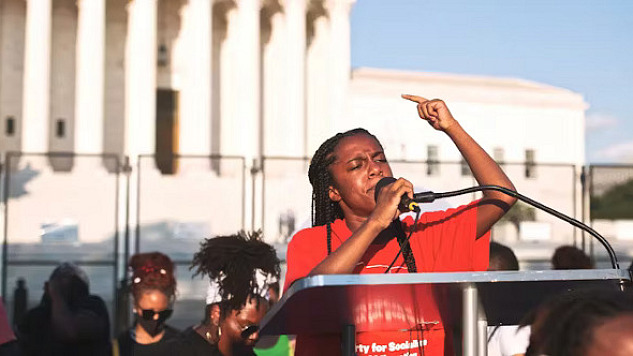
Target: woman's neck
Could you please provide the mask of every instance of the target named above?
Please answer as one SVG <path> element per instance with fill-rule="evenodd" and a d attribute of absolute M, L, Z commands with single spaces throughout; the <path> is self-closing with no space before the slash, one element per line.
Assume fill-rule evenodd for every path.
<path fill-rule="evenodd" d="M 229 338 L 224 338 L 220 337 L 218 344 L 218 348 L 223 356 L 233 356 L 233 347 L 232 343 L 227 339 Z"/>
<path fill-rule="evenodd" d="M 344 220 L 349 230 L 353 233 L 360 228 L 360 226 L 366 222 L 368 218 L 369 217 L 365 217 L 352 214 L 346 214 Z"/>
<path fill-rule="evenodd" d="M 135 329 L 134 328 L 135 336 L 134 338 L 136 343 L 143 344 L 150 344 L 155 343 L 160 341 L 164 335 L 165 331 L 163 331 L 160 333 L 154 336 L 149 335 L 142 327 L 140 324 L 136 324 Z"/>

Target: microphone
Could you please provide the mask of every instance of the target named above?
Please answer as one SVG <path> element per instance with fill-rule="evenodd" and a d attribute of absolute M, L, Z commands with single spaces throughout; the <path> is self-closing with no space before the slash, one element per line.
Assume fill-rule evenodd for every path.
<path fill-rule="evenodd" d="M 413 193 L 413 199 L 409 198 L 407 194 L 403 194 L 399 203 L 398 208 L 401 212 L 407 212 L 411 211 L 418 212 L 420 209 L 417 203 L 430 203 L 437 199 L 438 195 L 430 191 L 425 192 Z M 386 186 L 395 182 L 397 179 L 393 177 L 385 177 L 378 182 L 375 187 L 375 200 L 377 201 L 378 196 L 381 190 Z"/>

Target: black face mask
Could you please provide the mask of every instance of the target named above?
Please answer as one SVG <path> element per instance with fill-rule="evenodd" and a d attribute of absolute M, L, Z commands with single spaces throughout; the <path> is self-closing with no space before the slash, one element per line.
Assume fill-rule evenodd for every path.
<path fill-rule="evenodd" d="M 168 313 L 164 313 L 165 311 L 159 313 L 159 318 L 155 320 L 153 318 L 153 312 L 150 319 L 148 314 L 148 318 L 145 317 L 145 310 L 142 317 L 136 314 L 136 321 L 149 335 L 153 337 L 159 334 L 164 331 L 165 327 L 165 323 L 167 319 L 171 316 L 171 309 Z"/>
<path fill-rule="evenodd" d="M 136 322 L 151 336 L 153 337 L 159 334 L 164 331 L 165 325 L 165 321 L 163 320 L 146 320 L 141 317 L 137 317 Z"/>

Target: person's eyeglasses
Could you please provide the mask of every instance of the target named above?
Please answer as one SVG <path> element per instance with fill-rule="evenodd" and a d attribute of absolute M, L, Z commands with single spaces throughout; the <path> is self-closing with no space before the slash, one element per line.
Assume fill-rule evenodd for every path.
<path fill-rule="evenodd" d="M 154 320 L 154 316 L 158 313 L 158 320 L 165 320 L 169 318 L 172 315 L 173 311 L 172 309 L 167 309 L 160 311 L 149 310 L 143 309 L 142 312 L 142 318 L 146 320 Z"/>
<path fill-rule="evenodd" d="M 247 339 L 248 338 L 253 334 L 259 330 L 259 327 L 260 326 L 252 324 L 254 325 L 249 325 L 242 328 L 241 334 L 240 334 L 243 339 Z"/>

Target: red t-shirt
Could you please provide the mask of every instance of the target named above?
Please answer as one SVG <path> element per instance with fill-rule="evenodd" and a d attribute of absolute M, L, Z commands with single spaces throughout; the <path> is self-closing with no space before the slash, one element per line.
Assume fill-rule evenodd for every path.
<path fill-rule="evenodd" d="M 422 214 L 412 235 L 410 241 L 418 272 L 439 272 L 482 271 L 487 269 L 489 256 L 489 232 L 476 240 L 477 210 L 476 201 L 466 205 L 444 211 L 431 212 Z M 417 332 L 418 338 L 410 332 L 395 331 L 375 332 L 358 332 L 356 338 L 358 356 L 386 355 L 390 356 L 411 355 L 423 353 L 427 355 L 444 355 L 444 332 L 441 325 Z M 288 245 L 287 258 L 287 270 L 284 291 L 295 281 L 308 275 L 312 269 L 327 257 L 326 225 L 300 230 Z M 400 249 L 398 241 L 394 238 L 380 244 L 373 244 L 369 247 L 353 273 L 384 273 Z M 336 343 L 337 336 L 310 337 L 298 336 L 296 355 L 328 355 L 340 353 L 340 344 Z M 335 250 L 352 235 L 344 220 L 339 219 L 332 223 L 331 248 Z M 391 269 L 389 273 L 409 273 L 402 254 Z M 413 218 L 407 217 L 403 222 L 404 231 L 408 234 L 413 227 Z"/>

